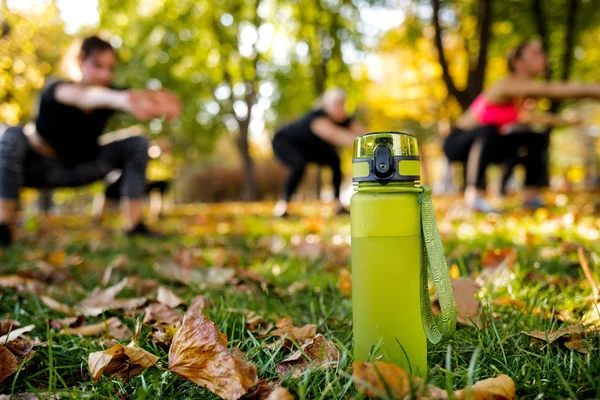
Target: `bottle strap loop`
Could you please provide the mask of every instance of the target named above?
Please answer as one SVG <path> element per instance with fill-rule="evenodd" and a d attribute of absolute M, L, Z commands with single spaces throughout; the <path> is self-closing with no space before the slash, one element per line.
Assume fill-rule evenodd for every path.
<path fill-rule="evenodd" d="M 423 327 L 429 341 L 435 344 L 449 338 L 454 334 L 456 326 L 456 307 L 447 264 L 438 229 L 434 208 L 432 202 L 432 192 L 430 186 L 423 186 L 419 196 L 421 227 L 421 274 L 420 278 L 421 292 L 421 310 Z M 434 316 L 431 305 L 428 287 L 428 270 L 430 270 L 439 301 L 441 312 L 441 319 Z"/>

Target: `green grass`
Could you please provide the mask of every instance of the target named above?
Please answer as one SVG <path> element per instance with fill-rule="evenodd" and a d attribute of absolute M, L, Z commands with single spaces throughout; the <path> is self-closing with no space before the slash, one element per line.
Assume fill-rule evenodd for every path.
<path fill-rule="evenodd" d="M 70 280 L 53 288 L 52 297 L 73 306 L 100 282 L 105 267 L 119 254 L 127 255 L 130 264 L 112 273 L 111 284 L 132 276 L 155 279 L 169 287 L 187 303 L 199 293 L 210 299 L 207 314 L 229 338 L 229 347 L 238 347 L 257 368 L 260 378 L 277 381 L 276 365 L 288 355 L 281 348 L 270 349 L 263 346 L 274 338 L 263 338 L 244 329 L 244 314 L 230 311 L 235 308 L 253 310 L 272 323 L 288 315 L 296 326 L 312 323 L 318 325 L 318 331 L 335 342 L 341 353 L 339 365 L 333 369 L 309 371 L 296 380 L 285 376 L 280 383 L 300 399 L 361 399 L 352 380 L 352 314 L 351 299 L 340 294 L 337 284 L 340 266 L 349 266 L 348 252 L 334 255 L 332 242 L 349 234 L 349 218 L 341 217 L 325 220 L 313 217 L 281 221 L 270 218 L 265 207 L 231 206 L 180 208 L 160 223 L 162 229 L 174 235 L 163 241 L 141 240 L 130 241 L 115 233 L 103 233 L 84 218 L 52 219 L 50 228 L 41 236 L 30 234 L 16 246 L 5 253 L 0 263 L 0 275 L 10 274 L 32 267 L 52 249 L 64 249 L 67 257 L 80 257 L 69 269 L 73 278 L 84 290 L 80 293 Z M 495 248 L 514 247 L 518 253 L 515 268 L 481 289 L 483 304 L 481 328 L 460 326 L 451 341 L 429 346 L 430 382 L 441 387 L 457 389 L 486 378 L 506 373 L 516 382 L 518 398 L 600 398 L 600 349 L 583 356 L 556 344 L 543 349 L 533 347 L 521 331 L 557 329 L 566 325 L 555 318 L 536 315 L 530 311 L 537 306 L 549 316 L 552 310 L 572 311 L 577 318 L 590 307 L 584 298 L 592 293 L 579 267 L 576 254 L 562 249 L 566 240 L 582 244 L 597 255 L 600 245 L 592 237 L 600 226 L 600 217 L 583 214 L 575 225 L 564 221 L 565 209 L 554 209 L 549 215 L 520 213 L 507 214 L 495 222 L 483 216 L 451 217 L 444 200 L 438 206 L 442 213 L 440 224 L 450 264 L 457 263 L 465 277 L 479 274 L 479 258 L 489 245 Z M 139 343 L 143 348 L 160 357 L 159 363 L 128 382 L 104 377 L 94 384 L 91 380 L 87 364 L 88 353 L 101 350 L 99 338 L 55 335 L 56 331 L 46 328 L 46 321 L 63 316 L 44 306 L 35 294 L 0 287 L 0 318 L 17 319 L 22 325 L 35 324 L 37 328 L 29 334 L 47 342 L 21 370 L 0 384 L 0 393 L 49 392 L 61 394 L 62 398 L 213 399 L 217 396 L 167 371 L 168 351 L 145 339 L 150 328 L 144 326 Z M 172 259 L 184 248 L 199 249 L 205 265 L 239 266 L 258 272 L 273 283 L 265 290 L 248 283 L 253 290 L 250 294 L 229 284 L 221 287 L 188 286 L 167 281 L 156 276 L 152 265 L 158 260 Z M 313 231 L 330 247 L 314 260 L 298 256 L 290 243 L 294 235 L 305 236 L 308 230 Z M 529 304 L 525 310 L 491 305 L 490 299 L 511 296 Z M 118 311 L 109 311 L 97 318 L 86 318 L 89 324 L 116 315 L 133 330 L 140 313 L 133 319 Z M 264 246 L 265 237 L 277 237 L 286 245 L 274 255 Z M 562 279 L 565 283 L 525 279 L 530 272 Z M 308 285 L 292 295 L 284 293 L 288 287 L 298 281 L 307 281 Z M 525 231 L 533 236 L 535 244 L 525 244 Z M 138 294 L 126 290 L 118 297 L 132 297 Z M 555 219 L 563 221 L 552 225 L 547 221 Z"/>

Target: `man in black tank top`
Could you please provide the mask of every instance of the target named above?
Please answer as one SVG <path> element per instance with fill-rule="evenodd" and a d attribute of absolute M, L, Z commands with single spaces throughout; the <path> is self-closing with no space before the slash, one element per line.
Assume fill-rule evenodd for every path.
<path fill-rule="evenodd" d="M 323 94 L 321 107 L 310 112 L 298 120 L 278 130 L 273 140 L 273 148 L 275 156 L 290 168 L 290 173 L 285 185 L 283 196 L 278 202 L 274 212 L 275 216 L 287 216 L 287 206 L 301 181 L 307 164 L 311 162 L 331 167 L 333 172 L 333 185 L 335 193 L 335 213 L 346 213 L 339 200 L 340 190 L 342 177 L 339 157 L 336 151 L 336 147 L 352 146 L 355 138 L 367 131 L 351 117 L 347 116 L 345 108 L 346 94 L 342 89 L 336 88 L 327 91 Z"/>

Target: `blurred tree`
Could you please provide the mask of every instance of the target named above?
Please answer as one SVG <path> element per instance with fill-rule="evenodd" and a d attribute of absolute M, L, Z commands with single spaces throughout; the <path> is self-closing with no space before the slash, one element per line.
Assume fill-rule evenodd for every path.
<path fill-rule="evenodd" d="M 123 62 L 118 77 L 121 82 L 131 86 L 162 87 L 179 92 L 185 108 L 181 120 L 170 125 L 158 119 L 149 124 L 151 132 L 171 135 L 175 150 L 192 160 L 210 153 L 219 137 L 232 135 L 246 175 L 244 191 L 244 199 L 255 199 L 257 195 L 252 154 L 251 135 L 264 135 L 264 130 L 294 118 L 309 108 L 326 86 L 340 85 L 351 88 L 350 93 L 356 93 L 349 65 L 357 59 L 344 57 L 344 45 L 357 54 L 360 40 L 354 29 L 358 14 L 357 7 L 350 1 L 303 0 L 279 3 L 275 0 L 248 0 L 220 1 L 166 0 L 151 2 L 141 2 L 130 0 L 100 0 L 101 28 L 111 33 L 113 44 L 119 46 Z M 126 117 L 121 117 L 115 125 L 131 123 Z M 231 162 L 228 158 L 212 162 Z"/>
<path fill-rule="evenodd" d="M 5 0 L 0 0 L 0 124 L 15 125 L 27 122 L 33 115 L 33 106 L 37 93 L 44 85 L 46 76 L 53 71 L 64 50 L 68 40 L 67 35 L 63 33 L 62 23 L 57 9 L 52 2 L 48 7 L 28 11 L 18 12 L 9 9 Z"/>

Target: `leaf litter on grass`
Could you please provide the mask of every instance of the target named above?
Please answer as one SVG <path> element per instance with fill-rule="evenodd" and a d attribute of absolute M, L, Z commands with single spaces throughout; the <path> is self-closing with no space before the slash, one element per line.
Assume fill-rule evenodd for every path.
<path fill-rule="evenodd" d="M 71 359 L 81 359 L 81 350 L 87 348 L 86 357 L 100 346 L 107 350 L 117 344 L 107 329 L 107 321 L 112 317 L 131 326 L 129 318 L 135 318 L 136 326 L 132 341 L 156 356 L 164 353 L 177 334 L 184 314 L 198 316 L 209 315 L 232 340 L 223 348 L 257 370 L 257 384 L 246 391 L 243 398 L 260 398 L 282 395 L 281 399 L 293 398 L 281 385 L 306 398 L 359 398 L 345 372 L 349 370 L 347 350 L 351 343 L 350 273 L 343 269 L 349 266 L 348 222 L 338 225 L 319 222 L 319 227 L 308 233 L 306 220 L 270 222 L 269 218 L 245 220 L 244 211 L 229 212 L 228 205 L 220 205 L 218 213 L 206 205 L 210 226 L 193 227 L 194 211 L 166 216 L 165 225 L 177 223 L 183 237 L 159 243 L 140 242 L 138 246 L 124 245 L 106 235 L 95 253 L 76 253 L 88 245 L 79 243 L 69 230 L 63 229 L 60 243 L 40 240 L 27 255 L 9 255 L 10 269 L 1 271 L 9 288 L 0 287 L 4 316 L 20 320 L 24 326 L 34 323 L 41 310 L 55 334 L 75 327 L 104 325 L 98 335 L 88 337 L 74 333 L 69 337 L 55 337 L 51 351 L 67 387 L 73 389 L 93 383 L 82 381 Z M 559 367 L 558 357 L 542 365 L 535 363 L 531 350 L 512 345 L 521 331 L 551 334 L 558 329 L 544 330 L 568 312 L 576 323 L 584 317 L 585 334 L 564 335 L 550 344 L 546 340 L 530 339 L 573 358 L 573 373 L 563 378 L 582 398 L 596 398 L 595 385 L 584 378 L 595 368 L 593 352 L 589 364 L 578 362 L 579 349 L 593 350 L 598 343 L 594 330 L 595 290 L 586 273 L 577 275 L 579 247 L 585 247 L 592 278 L 596 276 L 593 266 L 598 246 L 578 233 L 588 234 L 593 227 L 580 215 L 576 220 L 585 222 L 585 231 L 569 224 L 564 214 L 529 217 L 527 213 L 478 218 L 452 215 L 442 206 L 439 220 L 453 278 L 460 278 L 465 287 L 456 288 L 458 309 L 467 311 L 452 343 L 452 376 L 462 382 L 468 381 L 469 360 L 474 348 L 483 345 L 483 357 L 474 364 L 478 376 L 499 376 L 472 385 L 468 390 L 454 393 L 455 399 L 477 391 L 485 384 L 498 382 L 501 389 L 508 375 L 518 377 L 519 394 L 530 398 L 541 392 L 548 398 L 569 397 L 551 370 Z M 45 389 L 45 380 L 31 379 L 49 353 L 43 346 L 19 373 L 19 380 L 3 382 L 15 386 L 15 393 L 30 391 L 28 385 Z M 125 276 L 128 283 L 108 301 L 93 304 L 102 313 L 85 319 L 78 300 L 86 296 L 78 286 L 97 287 L 96 294 L 120 286 Z M 137 379 L 121 385 L 123 397 L 131 396 L 145 382 L 149 394 L 161 392 L 173 377 L 160 382 L 153 380 L 160 368 L 152 367 L 144 373 L 144 380 Z M 445 369 L 446 344 L 430 348 L 431 382 L 440 386 L 448 374 Z M 316 325 L 296 326 L 291 321 L 314 322 L 339 351 L 339 359 L 318 357 L 325 346 L 315 346 L 313 357 L 305 357 L 313 350 L 309 344 L 319 342 Z M 170 323 L 157 316 L 141 324 L 145 309 L 158 304 L 176 319 Z M 521 362 L 530 364 L 517 375 L 502 362 L 489 362 L 500 352 L 518 369 Z M 156 301 L 160 285 L 187 303 Z M 93 386 L 99 396 L 114 396 L 103 382 Z M 264 251 L 257 243 L 267 236 L 278 238 Z M 64 252 L 55 262 L 49 262 L 48 255 L 57 248 Z M 493 309 L 481 326 L 482 304 Z M 278 365 L 288 365 L 280 383 Z M 34 331 L 45 339 L 47 329 L 41 326 Z M 205 398 L 209 395 L 199 390 L 190 397 Z M 15 353 L 28 351 L 25 340 Z M 79 222 L 78 233 L 83 233 L 86 225 Z M 530 382 L 551 382 L 533 387 Z M 155 272 L 149 267 L 163 263 Z M 31 293 L 40 293 L 39 303 Z M 473 330 L 471 320 L 481 328 Z M 283 323 L 278 316 L 289 316 Z M 116 263 L 120 257 L 128 262 Z"/>

